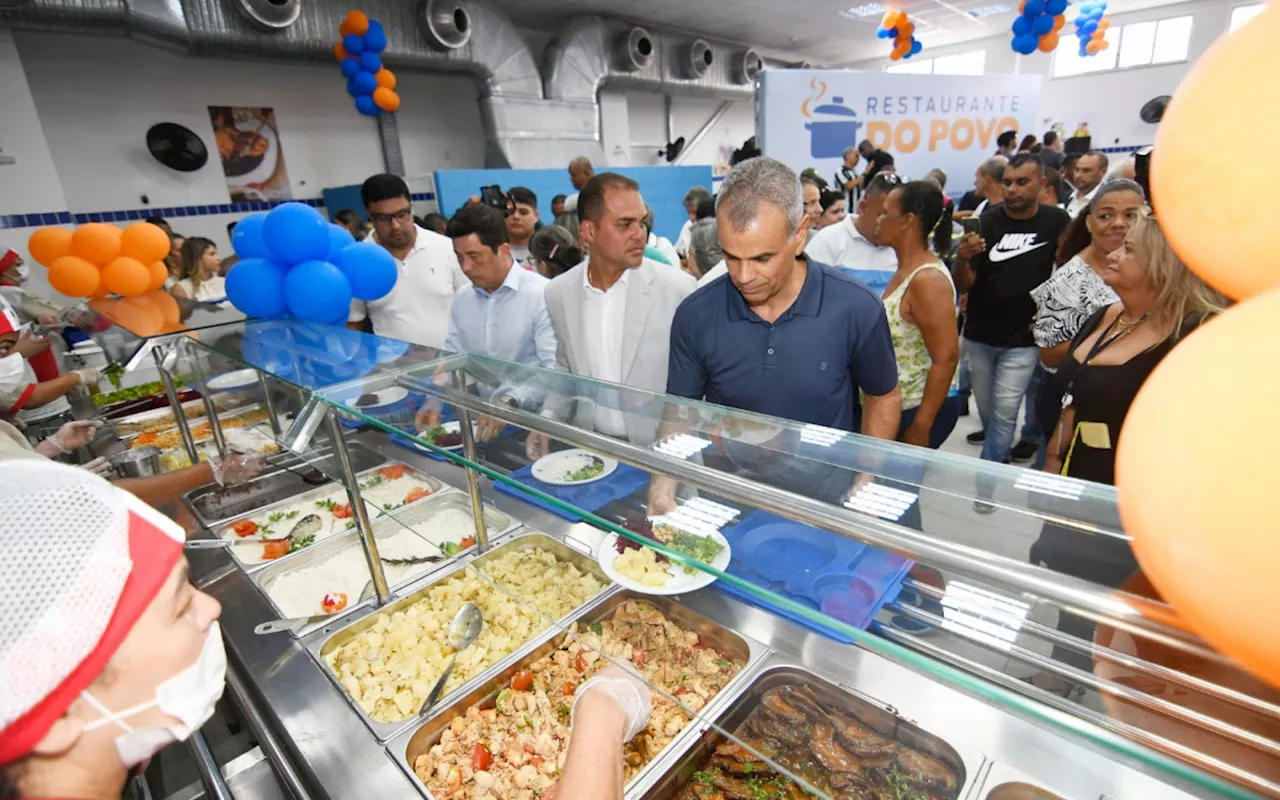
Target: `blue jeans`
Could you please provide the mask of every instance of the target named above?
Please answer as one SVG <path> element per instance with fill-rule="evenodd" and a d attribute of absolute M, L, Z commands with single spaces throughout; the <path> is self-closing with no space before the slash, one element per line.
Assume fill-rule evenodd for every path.
<path fill-rule="evenodd" d="M 1031 469 L 1041 469 L 1045 463 L 1047 438 L 1053 433 L 1049 425 L 1056 426 L 1056 416 L 1051 420 L 1045 418 L 1041 399 L 1044 393 L 1051 390 L 1046 384 L 1052 380 L 1052 376 L 1043 368 L 1037 359 L 1031 382 L 1026 391 L 1024 425 L 1019 439 L 1031 442 L 1037 445 L 1037 451 L 1030 466 Z"/>
<path fill-rule="evenodd" d="M 962 339 L 962 350 L 969 364 L 972 391 L 985 432 L 982 459 L 1002 463 L 1008 458 L 1015 430 L 1019 410 L 1038 362 L 1038 352 L 1036 347 L 996 347 L 966 339 Z"/>

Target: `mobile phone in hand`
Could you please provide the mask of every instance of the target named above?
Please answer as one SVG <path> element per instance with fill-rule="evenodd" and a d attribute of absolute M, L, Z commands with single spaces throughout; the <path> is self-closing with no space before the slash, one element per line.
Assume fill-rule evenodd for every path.
<path fill-rule="evenodd" d="M 962 226 L 964 234 L 970 234 L 970 233 L 981 236 L 981 230 L 980 219 L 975 216 L 962 220 Z"/>

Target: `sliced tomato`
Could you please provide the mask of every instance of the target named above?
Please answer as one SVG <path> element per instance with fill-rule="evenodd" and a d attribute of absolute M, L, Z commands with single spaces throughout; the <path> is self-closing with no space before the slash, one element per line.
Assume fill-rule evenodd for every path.
<path fill-rule="evenodd" d="M 158 434 L 151 432 L 145 432 L 137 436 L 135 440 L 138 444 L 147 444 L 153 442 L 158 438 Z"/>
<path fill-rule="evenodd" d="M 533 686 L 533 675 L 532 671 L 527 670 L 523 670 L 516 673 L 513 677 L 511 683 L 511 688 L 517 691 L 527 691 Z"/>
<path fill-rule="evenodd" d="M 472 768 L 477 771 L 485 771 L 492 765 L 492 755 L 486 746 L 481 743 L 477 743 L 473 751 L 472 758 Z"/>
<path fill-rule="evenodd" d="M 264 543 L 263 560 L 272 560 L 280 558 L 288 554 L 289 550 L 289 543 L 286 539 L 279 541 L 272 541 Z"/>
<path fill-rule="evenodd" d="M 576 690 L 575 684 L 571 682 L 564 682 L 561 688 L 562 694 L 564 696 L 572 696 Z"/>
<path fill-rule="evenodd" d="M 344 610 L 348 604 L 348 594 L 340 592 L 326 593 L 321 603 L 323 612 L 327 614 L 332 614 Z"/>
<path fill-rule="evenodd" d="M 351 504 L 347 504 L 334 504 L 332 512 L 335 518 L 340 519 L 350 519 L 353 515 Z"/>
<path fill-rule="evenodd" d="M 431 492 L 427 489 L 423 487 L 416 487 L 407 493 L 404 498 L 403 503 L 407 505 L 423 498 L 430 496 Z"/>
<path fill-rule="evenodd" d="M 471 536 L 466 537 L 459 542 L 459 547 L 464 550 L 471 547 L 475 545 L 475 538 Z"/>
<path fill-rule="evenodd" d="M 235 534 L 241 537 L 246 537 L 255 533 L 259 530 L 259 526 L 253 520 L 241 520 L 232 527 Z"/>
<path fill-rule="evenodd" d="M 583 652 L 579 652 L 575 660 L 575 668 L 581 673 L 585 673 L 587 669 L 587 664 Z"/>
<path fill-rule="evenodd" d="M 407 466 L 402 464 L 393 464 L 378 469 L 378 473 L 383 477 L 389 480 L 393 480 L 401 478 L 409 471 Z"/>

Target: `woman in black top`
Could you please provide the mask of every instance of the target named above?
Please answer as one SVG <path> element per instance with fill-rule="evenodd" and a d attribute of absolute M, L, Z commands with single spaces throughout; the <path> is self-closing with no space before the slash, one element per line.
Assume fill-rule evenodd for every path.
<path fill-rule="evenodd" d="M 1094 313 L 1075 336 L 1068 355 L 1054 377 L 1056 390 L 1062 399 L 1062 413 L 1049 443 L 1045 471 L 1099 483 L 1114 484 L 1114 459 L 1125 418 L 1141 385 L 1179 340 L 1207 318 L 1224 309 L 1228 301 L 1187 269 L 1166 241 L 1154 216 L 1144 212 L 1137 217 L 1122 247 L 1112 253 L 1101 277 L 1121 300 Z M 1117 587 L 1139 569 L 1126 539 L 1103 533 L 1090 533 L 1049 522 L 1031 550 L 1030 562 L 1110 587 Z M 1093 622 L 1062 612 L 1058 629 L 1087 642 L 1093 641 Z M 1091 670 L 1091 659 L 1073 650 L 1055 648 L 1053 658 L 1085 670 Z M 1043 688 L 1065 690 L 1062 680 L 1044 674 L 1045 681 L 1032 681 Z"/>

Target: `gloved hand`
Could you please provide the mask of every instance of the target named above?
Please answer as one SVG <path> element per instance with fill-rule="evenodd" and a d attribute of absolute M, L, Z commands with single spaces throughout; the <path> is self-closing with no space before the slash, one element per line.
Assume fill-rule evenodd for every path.
<path fill-rule="evenodd" d="M 47 440 L 62 453 L 68 453 L 93 441 L 96 436 L 96 432 L 101 423 L 95 420 L 80 420 L 66 423 L 52 436 Z"/>
<path fill-rule="evenodd" d="M 89 386 L 97 383 L 99 379 L 99 374 L 97 370 L 93 368 L 87 367 L 74 370 L 72 372 L 80 377 L 80 386 Z"/>
<path fill-rule="evenodd" d="M 648 725 L 652 707 L 650 691 L 646 683 L 631 671 L 634 667 L 624 668 L 619 661 L 606 667 L 582 684 L 577 690 L 570 716 L 571 727 L 579 704 L 589 692 L 606 696 L 625 714 L 627 722 L 624 732 L 624 742 L 628 742 Z"/>
<path fill-rule="evenodd" d="M 214 478 L 218 485 L 224 487 L 243 483 L 256 477 L 262 473 L 265 463 L 265 457 L 257 453 L 245 453 L 229 451 L 224 458 L 214 454 L 209 456 L 208 462 L 213 472 Z"/>
<path fill-rule="evenodd" d="M 111 466 L 105 457 L 98 457 L 85 464 L 81 465 L 81 468 L 101 477 L 105 477 L 111 472 Z"/>

